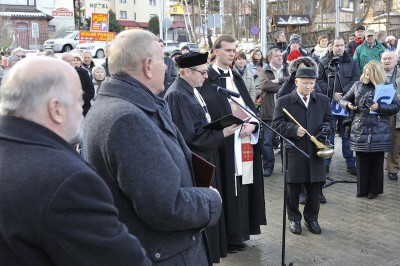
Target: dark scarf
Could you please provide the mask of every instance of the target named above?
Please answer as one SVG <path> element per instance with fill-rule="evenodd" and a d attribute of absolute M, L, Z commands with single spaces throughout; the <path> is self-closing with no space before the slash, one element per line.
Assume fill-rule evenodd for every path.
<path fill-rule="evenodd" d="M 113 74 L 112 76 L 113 80 L 117 83 L 119 83 L 124 86 L 127 86 L 132 87 L 138 90 L 143 96 L 148 98 L 157 105 L 160 109 L 161 110 L 166 113 L 170 116 L 168 108 L 166 101 L 159 97 L 155 95 L 143 84 L 137 80 L 130 76 L 126 74 Z"/>
<path fill-rule="evenodd" d="M 239 69 L 237 66 L 236 69 L 240 74 L 242 76 L 243 76 L 246 69 L 246 65 L 242 68 L 244 69 Z"/>

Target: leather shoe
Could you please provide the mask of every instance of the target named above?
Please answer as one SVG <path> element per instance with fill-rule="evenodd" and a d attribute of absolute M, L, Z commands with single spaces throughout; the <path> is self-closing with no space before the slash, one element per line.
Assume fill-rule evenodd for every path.
<path fill-rule="evenodd" d="M 246 248 L 245 244 L 242 244 L 238 245 L 228 245 L 228 253 L 237 253 L 239 251 L 244 251 Z"/>
<path fill-rule="evenodd" d="M 309 231 L 315 234 L 321 234 L 321 229 L 317 221 L 308 221 L 310 222 L 305 222 L 306 227 L 310 230 Z"/>
<path fill-rule="evenodd" d="M 391 180 L 398 180 L 398 174 L 396 173 L 388 173 L 388 178 Z"/>
<path fill-rule="evenodd" d="M 263 175 L 264 177 L 268 177 L 271 176 L 273 171 L 269 169 L 262 171 L 264 172 Z"/>
<path fill-rule="evenodd" d="M 324 195 L 319 195 L 319 201 L 321 204 L 325 204 L 327 201 Z"/>
<path fill-rule="evenodd" d="M 346 171 L 352 175 L 357 175 L 357 171 L 355 166 L 350 166 L 348 167 L 347 167 Z"/>
<path fill-rule="evenodd" d="M 301 228 L 301 224 L 300 221 L 290 221 L 290 226 L 289 228 L 292 233 L 297 234 L 301 234 L 302 230 Z"/>

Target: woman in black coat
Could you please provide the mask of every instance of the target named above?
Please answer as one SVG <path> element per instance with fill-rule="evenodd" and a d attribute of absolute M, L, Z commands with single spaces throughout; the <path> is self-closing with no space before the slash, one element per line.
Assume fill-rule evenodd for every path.
<path fill-rule="evenodd" d="M 360 81 L 356 82 L 340 101 L 339 104 L 344 108 L 351 109 L 354 113 L 354 117 L 351 125 L 350 140 L 350 148 L 356 152 L 357 180 L 357 197 L 361 197 L 365 196 L 370 199 L 374 198 L 379 194 L 383 194 L 383 174 L 384 152 L 390 150 L 391 146 L 391 132 L 390 128 L 389 117 L 397 113 L 400 107 L 396 93 L 391 104 L 381 104 L 373 101 L 376 85 L 387 83 L 387 78 L 384 70 L 381 64 L 376 61 L 370 61 L 364 68 L 361 76 Z M 376 112 L 376 114 L 370 114 L 371 110 Z"/>

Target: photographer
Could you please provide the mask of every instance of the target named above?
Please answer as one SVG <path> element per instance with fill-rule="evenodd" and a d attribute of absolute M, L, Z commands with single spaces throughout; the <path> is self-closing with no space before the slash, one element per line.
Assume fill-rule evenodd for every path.
<path fill-rule="evenodd" d="M 359 67 L 355 60 L 351 58 L 345 50 L 345 44 L 344 39 L 340 37 L 336 37 L 333 41 L 333 46 L 332 51 L 325 58 L 321 59 L 319 71 L 319 77 L 317 81 L 322 91 L 333 101 L 339 102 L 343 95 L 346 94 L 354 83 L 360 79 L 360 72 Z M 345 116 L 334 115 L 334 125 L 337 126 L 339 133 L 342 139 L 342 154 L 345 159 L 347 167 L 347 172 L 356 176 L 355 159 L 353 153 L 350 149 L 349 138 L 344 132 L 343 121 L 349 118 Z M 329 137 L 330 142 L 334 144 L 335 131 L 332 131 Z M 327 172 L 329 172 L 329 166 L 332 159 L 326 159 L 325 164 Z"/>

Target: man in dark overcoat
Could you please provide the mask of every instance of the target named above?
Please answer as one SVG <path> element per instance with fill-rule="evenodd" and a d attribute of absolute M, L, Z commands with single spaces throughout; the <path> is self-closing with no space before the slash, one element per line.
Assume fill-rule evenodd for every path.
<path fill-rule="evenodd" d="M 226 224 L 228 248 L 228 252 L 236 252 L 245 249 L 244 241 L 248 240 L 250 235 L 261 234 L 260 225 L 266 225 L 266 219 L 264 197 L 264 186 L 262 173 L 261 156 L 261 149 L 258 140 L 259 125 L 256 119 L 251 119 L 250 121 L 243 124 L 242 128 L 233 135 L 227 137 L 218 149 L 223 196 Z M 216 55 L 215 63 L 209 67 L 208 78 L 199 91 L 206 103 L 212 120 L 216 120 L 227 115 L 232 113 L 231 105 L 226 96 L 215 91 L 210 84 L 215 84 L 224 88 L 227 88 L 240 94 L 240 98 L 236 99 L 254 113 L 256 113 L 255 107 L 242 78 L 238 72 L 230 70 L 229 66 L 232 64 L 236 50 L 236 46 L 235 39 L 228 35 L 221 35 L 214 43 L 214 48 L 213 50 Z M 242 139 L 247 137 L 251 138 L 251 149 L 252 153 L 251 160 L 252 180 L 244 183 L 245 177 L 238 167 L 244 166 L 242 159 L 242 149 L 236 145 L 244 144 Z"/>
<path fill-rule="evenodd" d="M 138 237 L 154 264 L 171 265 L 204 265 L 211 264 L 207 243 L 203 228 L 216 224 L 219 219 L 222 205 L 220 195 L 216 189 L 205 187 L 195 187 L 191 162 L 192 157 L 191 153 L 178 129 L 173 122 L 166 102 L 157 96 L 164 88 L 163 84 L 165 68 L 163 51 L 156 36 L 148 31 L 127 30 L 118 34 L 109 48 L 109 70 L 112 75 L 109 81 L 103 82 L 94 105 L 85 118 L 84 133 L 85 158 L 102 176 L 111 189 L 118 209 L 120 219 L 127 224 L 129 231 Z"/>
<path fill-rule="evenodd" d="M 295 81 L 296 89 L 289 94 L 279 98 L 276 104 L 273 121 L 273 127 L 286 138 L 290 139 L 293 143 L 310 156 L 309 159 L 295 149 L 290 149 L 287 151 L 288 161 L 288 173 L 285 181 L 287 186 L 288 194 L 287 204 L 288 218 L 290 221 L 290 231 L 296 234 L 301 234 L 301 227 L 300 223 L 302 216 L 299 210 L 299 195 L 301 192 L 301 186 L 303 183 L 308 196 L 307 196 L 303 214 L 306 225 L 312 233 L 320 234 L 321 230 L 318 222 L 319 206 L 319 199 L 321 183 L 325 181 L 326 175 L 324 164 L 324 160 L 316 155 L 317 151 L 314 143 L 310 141 L 310 137 L 305 133 L 307 132 L 319 139 L 326 139 L 331 131 L 333 118 L 329 99 L 327 96 L 313 92 L 317 75 L 315 68 L 308 68 L 297 69 Z M 284 108 L 296 119 L 301 126 L 297 125 L 283 110 Z"/>
<path fill-rule="evenodd" d="M 212 186 L 217 189 L 222 193 L 222 188 L 220 182 L 218 157 L 217 156 L 217 149 L 220 143 L 227 137 L 233 134 L 238 129 L 236 125 L 232 125 L 220 130 L 203 129 L 203 127 L 211 122 L 211 118 L 208 112 L 208 108 L 199 92 L 197 88 L 202 86 L 207 77 L 208 67 L 207 63 L 208 53 L 189 52 L 179 57 L 177 61 L 180 70 L 180 74 L 175 80 L 166 93 L 164 99 L 168 102 L 168 106 L 171 112 L 172 119 L 183 136 L 188 147 L 195 153 L 202 157 L 216 166 L 215 176 L 212 181 Z M 219 263 L 221 257 L 226 257 L 227 253 L 227 247 L 224 215 L 222 213 L 218 224 L 206 228 L 207 235 L 213 260 L 213 263 Z"/>
<path fill-rule="evenodd" d="M 80 157 L 71 144 L 76 143 L 81 135 L 82 113 L 82 91 L 77 73 L 70 65 L 58 59 L 47 57 L 33 57 L 20 61 L 6 76 L 0 90 L 0 215 L 0 265 L 152 265 L 137 238 L 129 234 L 127 228 L 118 219 L 118 212 L 113 203 L 111 192 L 104 182 Z"/>

